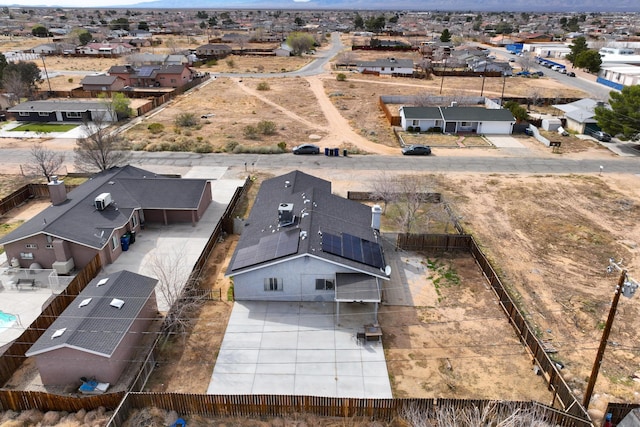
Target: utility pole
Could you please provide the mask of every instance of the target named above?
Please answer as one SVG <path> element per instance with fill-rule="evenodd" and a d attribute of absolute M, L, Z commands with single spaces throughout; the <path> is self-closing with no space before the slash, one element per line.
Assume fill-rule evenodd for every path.
<path fill-rule="evenodd" d="M 588 409 L 606 347 L 619 302 L 620 296 L 622 294 L 629 298 L 633 295 L 638 287 L 637 281 L 627 277 L 627 270 L 621 266 L 621 261 L 617 263 L 610 259 L 610 264 L 606 271 L 611 272 L 615 270 L 620 271 L 620 275 L 618 283 L 615 289 L 614 297 L 610 308 L 608 316 L 596 356 L 583 401 L 584 409 Z"/>
<path fill-rule="evenodd" d="M 446 65 L 447 59 L 445 56 L 444 61 L 444 65 L 443 69 L 441 82 L 440 89 L 440 94 L 442 94 L 444 80 L 446 69 Z"/>
<path fill-rule="evenodd" d="M 486 71 L 488 58 L 485 58 L 484 70 L 482 76 L 482 82 L 480 98 L 481 96 L 482 98 L 484 89 L 485 83 Z"/>
<path fill-rule="evenodd" d="M 503 104 L 504 93 L 505 89 L 506 81 L 506 75 L 504 71 L 503 72 L 503 82 L 501 95 L 500 102 L 501 107 Z"/>
<path fill-rule="evenodd" d="M 43 53 L 40 55 L 43 63 L 43 66 L 49 89 L 49 96 L 51 96 L 52 92 L 51 86 L 48 74 L 46 67 L 45 60 L 44 58 L 45 54 Z"/>

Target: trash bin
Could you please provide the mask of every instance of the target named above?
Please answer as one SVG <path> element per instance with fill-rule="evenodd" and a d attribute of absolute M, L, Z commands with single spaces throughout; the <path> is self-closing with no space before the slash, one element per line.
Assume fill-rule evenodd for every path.
<path fill-rule="evenodd" d="M 122 250 L 124 251 L 128 251 L 130 242 L 130 238 L 129 234 L 124 234 L 126 235 L 121 236 L 121 242 Z"/>
<path fill-rule="evenodd" d="M 130 244 L 134 244 L 135 242 L 136 232 L 132 230 L 129 234 L 130 236 Z"/>
<path fill-rule="evenodd" d="M 334 148 L 334 156 L 339 156 L 339 148 Z"/>
<path fill-rule="evenodd" d="M 325 156 L 329 156 L 329 148 L 325 147 Z"/>
<path fill-rule="evenodd" d="M 328 148 L 328 152 L 329 154 L 327 155 L 332 156 L 334 155 L 334 151 L 333 148 Z"/>
<path fill-rule="evenodd" d="M 347 149 L 344 149 L 343 152 L 343 156 L 346 157 L 347 157 L 348 153 Z"/>

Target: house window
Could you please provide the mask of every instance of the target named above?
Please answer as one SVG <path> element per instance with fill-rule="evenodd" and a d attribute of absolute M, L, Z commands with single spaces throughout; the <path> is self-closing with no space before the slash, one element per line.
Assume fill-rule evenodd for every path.
<path fill-rule="evenodd" d="M 28 243 L 30 244 L 25 244 L 25 248 L 28 249 L 38 249 L 37 244 L 33 243 Z"/>
<path fill-rule="evenodd" d="M 138 224 L 138 219 L 136 214 L 135 211 L 132 217 L 130 222 L 131 224 L 132 229 L 136 228 Z"/>
<path fill-rule="evenodd" d="M 316 279 L 316 290 L 330 290 L 334 289 L 334 282 L 333 280 L 325 279 Z"/>
<path fill-rule="evenodd" d="M 420 123 L 419 120 L 412 120 L 412 126 L 419 126 Z"/>
<path fill-rule="evenodd" d="M 171 79 L 170 81 L 171 83 L 175 83 L 178 81 L 175 79 Z"/>
<path fill-rule="evenodd" d="M 282 279 L 280 278 L 265 278 L 264 281 L 264 290 L 267 291 L 281 291 L 283 290 Z"/>
<path fill-rule="evenodd" d="M 112 251 L 114 251 L 119 247 L 120 243 L 119 239 L 117 235 L 113 235 L 111 239 L 111 247 Z"/>
<path fill-rule="evenodd" d="M 49 117 L 49 112 L 38 112 L 38 115 L 41 117 Z"/>
<path fill-rule="evenodd" d="M 28 112 L 21 112 L 23 111 L 19 112 L 19 116 L 24 117 L 29 117 L 30 115 L 30 113 Z"/>
<path fill-rule="evenodd" d="M 48 244 L 44 247 L 47 249 L 53 249 L 53 245 L 52 244 Z"/>
<path fill-rule="evenodd" d="M 469 122 L 461 122 L 461 126 L 469 126 Z"/>
<path fill-rule="evenodd" d="M 33 253 L 29 252 L 24 252 L 19 254 L 21 259 L 26 259 L 30 260 L 34 259 Z"/>
<path fill-rule="evenodd" d="M 66 112 L 65 114 L 67 118 L 81 118 L 82 116 L 80 112 Z"/>

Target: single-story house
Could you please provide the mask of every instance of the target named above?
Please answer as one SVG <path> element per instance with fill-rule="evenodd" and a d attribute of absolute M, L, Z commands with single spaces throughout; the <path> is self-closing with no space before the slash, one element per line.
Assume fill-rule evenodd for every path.
<path fill-rule="evenodd" d="M 600 83 L 618 90 L 622 90 L 626 86 L 631 86 L 640 85 L 640 66 L 636 65 L 622 64 L 609 64 L 607 65 L 602 65 L 599 72 L 597 81 Z"/>
<path fill-rule="evenodd" d="M 47 43 L 36 46 L 31 49 L 31 52 L 41 54 L 56 54 L 71 53 L 75 53 L 76 49 L 76 45 L 67 43 Z"/>
<path fill-rule="evenodd" d="M 151 323 L 158 315 L 155 293 L 156 279 L 124 270 L 106 276 L 93 279 L 29 349 L 24 355 L 34 357 L 43 385 L 48 386 L 62 386 L 79 383 L 81 377 L 92 378 L 99 382 L 114 384 L 140 351 L 139 346 Z"/>
<path fill-rule="evenodd" d="M 591 134 L 596 131 L 599 131 L 600 129 L 595 118 L 595 107 L 605 105 L 603 102 L 594 100 L 594 99 L 585 98 L 568 104 L 557 104 L 552 106 L 564 112 L 564 116 L 566 120 L 566 129 L 583 134 Z"/>
<path fill-rule="evenodd" d="M 236 300 L 289 301 L 323 301 L 376 303 L 376 308 L 381 299 L 381 281 L 389 280 L 390 270 L 386 265 L 379 230 L 381 210 L 379 206 L 372 208 L 363 204 L 331 194 L 331 182 L 297 171 L 264 181 L 256 197 L 254 205 L 246 222 L 226 274 L 234 279 L 234 296 Z"/>
<path fill-rule="evenodd" d="M 198 57 L 213 58 L 223 58 L 227 56 L 232 53 L 232 48 L 225 44 L 210 44 L 212 43 L 198 46 L 195 53 Z"/>
<path fill-rule="evenodd" d="M 212 201 L 211 184 L 208 180 L 159 177 L 152 172 L 131 166 L 112 168 L 95 175 L 89 180 L 67 194 L 63 181 L 56 179 L 48 183 L 52 205 L 41 212 L 15 230 L 0 239 L 6 251 L 7 259 L 18 262 L 21 268 L 28 268 L 35 262 L 43 268 L 53 268 L 60 274 L 68 274 L 71 269 L 84 267 L 96 254 L 100 256 L 103 265 L 111 263 L 123 252 L 122 237 L 128 234 L 139 232 L 146 222 L 163 224 L 178 223 L 191 223 L 195 226 Z"/>
<path fill-rule="evenodd" d="M 373 61 L 365 61 L 357 62 L 356 67 L 358 72 L 363 73 L 378 73 L 384 75 L 412 75 L 414 70 L 414 64 L 412 59 L 406 59 L 386 58 L 384 59 L 380 59 Z"/>
<path fill-rule="evenodd" d="M 104 122 L 117 122 L 116 115 L 105 102 L 68 99 L 62 100 L 53 100 L 31 101 L 24 102 L 8 109 L 7 111 L 16 121 L 27 122 L 79 122 L 92 121 L 98 118 Z"/>
<path fill-rule="evenodd" d="M 118 91 L 122 90 L 125 86 L 125 80 L 118 76 L 112 76 L 104 74 L 98 75 L 93 75 L 85 76 L 80 82 L 84 91 Z"/>
<path fill-rule="evenodd" d="M 87 45 L 78 47 L 76 51 L 80 54 L 93 55 L 102 55 L 119 56 L 128 54 L 132 52 L 137 48 L 127 43 L 103 42 L 101 43 L 88 43 Z"/>
<path fill-rule="evenodd" d="M 444 133 L 453 133 L 468 132 L 480 134 L 511 134 L 515 119 L 510 111 L 505 109 L 490 109 L 479 107 L 461 107 L 457 106 L 447 107 L 410 107 L 404 106 L 399 109 L 401 120 L 401 127 L 406 131 L 411 127 L 420 131 L 427 131 L 434 127 L 441 128 Z"/>
<path fill-rule="evenodd" d="M 174 65 L 147 65 L 139 67 L 135 67 L 128 65 L 123 65 L 113 66 L 108 70 L 108 74 L 112 76 L 117 76 L 121 78 L 125 81 L 125 86 L 140 87 L 179 87 L 191 81 L 197 73 L 191 68 L 184 64 Z"/>

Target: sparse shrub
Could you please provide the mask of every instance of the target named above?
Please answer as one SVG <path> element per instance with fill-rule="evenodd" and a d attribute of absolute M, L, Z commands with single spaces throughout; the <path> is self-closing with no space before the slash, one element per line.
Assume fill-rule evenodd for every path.
<path fill-rule="evenodd" d="M 342 73 L 338 73 L 336 76 L 336 80 L 339 81 L 346 81 L 347 79 L 347 78 L 346 74 Z"/>
<path fill-rule="evenodd" d="M 277 144 L 277 145 L 281 150 L 282 152 L 286 152 L 286 147 L 287 149 L 286 142 L 282 141 Z"/>
<path fill-rule="evenodd" d="M 213 148 L 211 144 L 207 142 L 200 142 L 200 143 L 196 145 L 193 151 L 196 153 L 209 153 L 213 152 Z"/>
<path fill-rule="evenodd" d="M 414 127 L 412 126 L 408 126 L 407 128 L 407 132 L 411 132 L 410 133 L 414 132 Z"/>
<path fill-rule="evenodd" d="M 270 90 L 270 87 L 268 83 L 266 82 L 260 82 L 257 86 L 257 90 L 263 91 L 267 91 Z"/>
<path fill-rule="evenodd" d="M 194 127 L 198 124 L 198 120 L 195 114 L 193 113 L 181 113 L 176 117 L 175 121 L 175 125 L 179 127 Z"/>
<path fill-rule="evenodd" d="M 260 134 L 267 135 L 272 135 L 276 133 L 276 126 L 275 122 L 266 120 L 261 120 L 257 125 L 257 130 Z"/>
<path fill-rule="evenodd" d="M 253 140 L 258 139 L 258 130 L 256 126 L 250 125 L 246 125 L 248 126 L 245 126 L 243 131 L 245 138 Z"/>
<path fill-rule="evenodd" d="M 209 67 L 215 66 L 218 65 L 218 60 L 216 59 L 210 59 L 212 60 L 208 60 L 205 65 Z"/>
<path fill-rule="evenodd" d="M 232 59 L 228 59 L 227 58 L 226 63 L 229 68 L 235 68 L 235 61 Z"/>
<path fill-rule="evenodd" d="M 73 78 L 68 78 L 68 83 L 73 83 Z"/>
<path fill-rule="evenodd" d="M 164 130 L 164 125 L 160 123 L 150 123 L 147 128 L 151 134 L 158 134 L 163 132 Z"/>
<path fill-rule="evenodd" d="M 419 133 L 421 131 L 421 127 L 417 126 L 415 127 L 414 128 L 414 132 Z"/>
<path fill-rule="evenodd" d="M 442 129 L 443 128 L 435 126 L 437 127 L 431 127 L 427 129 L 427 132 L 432 133 L 442 133 Z"/>
<path fill-rule="evenodd" d="M 224 149 L 225 152 L 233 152 L 235 148 L 239 145 L 237 141 L 230 141 L 226 143 Z"/>
<path fill-rule="evenodd" d="M 262 146 L 249 146 L 237 145 L 233 151 L 233 153 L 238 154 L 242 153 L 249 154 L 279 154 L 284 152 L 278 145 Z"/>
<path fill-rule="evenodd" d="M 131 149 L 134 151 L 141 151 L 146 149 L 147 143 L 143 142 L 136 142 L 131 145 Z"/>

